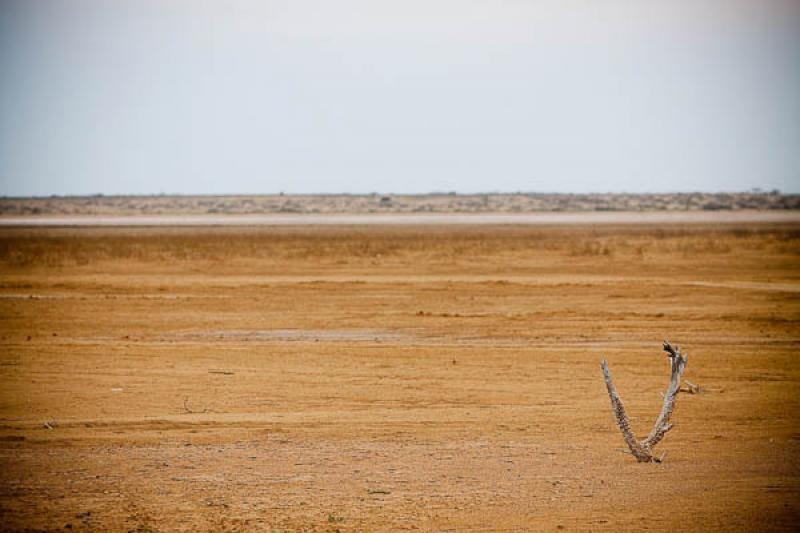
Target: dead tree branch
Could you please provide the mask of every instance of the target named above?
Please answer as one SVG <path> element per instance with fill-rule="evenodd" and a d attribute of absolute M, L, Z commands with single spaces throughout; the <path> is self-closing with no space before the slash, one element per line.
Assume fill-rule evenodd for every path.
<path fill-rule="evenodd" d="M 705 389 L 700 387 L 700 386 L 693 383 L 687 379 L 683 381 L 688 387 L 682 387 L 678 392 L 683 392 L 691 394 L 697 394 L 701 393 Z"/>
<path fill-rule="evenodd" d="M 674 347 L 664 340 L 663 348 L 670 359 L 671 369 L 670 383 L 664 397 L 664 402 L 660 413 L 648 437 L 642 440 L 637 440 L 630 426 L 630 422 L 622 402 L 613 383 L 607 361 L 602 359 L 601 365 L 615 418 L 626 443 L 638 462 L 661 462 L 662 459 L 653 455 L 652 448 L 661 441 L 666 433 L 673 427 L 670 421 L 675 405 L 677 396 L 681 390 L 680 385 L 682 375 L 685 369 L 688 357 L 680 353 L 680 347 Z"/>

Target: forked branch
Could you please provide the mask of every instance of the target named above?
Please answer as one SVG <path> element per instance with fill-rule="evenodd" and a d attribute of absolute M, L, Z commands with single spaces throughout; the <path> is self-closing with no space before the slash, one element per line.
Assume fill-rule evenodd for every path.
<path fill-rule="evenodd" d="M 664 340 L 663 348 L 670 359 L 671 369 L 670 383 L 665 394 L 662 409 L 648 437 L 642 440 L 637 440 L 630 426 L 630 422 L 622 402 L 613 383 L 607 361 L 603 359 L 601 363 L 610 400 L 616 420 L 625 441 L 632 454 L 640 462 L 658 462 L 662 460 L 653 455 L 652 448 L 661 441 L 666 433 L 673 427 L 670 421 L 680 389 L 681 377 L 685 369 L 688 357 L 680 353 L 680 347 L 674 347 Z"/>

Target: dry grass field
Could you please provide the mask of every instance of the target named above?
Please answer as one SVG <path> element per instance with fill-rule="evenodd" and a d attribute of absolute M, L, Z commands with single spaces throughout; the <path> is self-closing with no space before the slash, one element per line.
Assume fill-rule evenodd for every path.
<path fill-rule="evenodd" d="M 673 224 L 661 226 L 439 226 L 0 229 L 0 520 L 4 529 L 126 531 L 389 531 L 784 530 L 797 530 L 800 516 L 800 225 Z M 624 444 L 612 416 L 599 363 L 606 356 L 637 433 L 646 434 L 658 412 L 670 372 L 659 342 L 667 338 L 690 353 L 685 377 L 704 388 L 699 395 L 680 394 L 672 430 L 657 449 L 668 454 L 663 464 L 638 464 L 622 451 Z"/>

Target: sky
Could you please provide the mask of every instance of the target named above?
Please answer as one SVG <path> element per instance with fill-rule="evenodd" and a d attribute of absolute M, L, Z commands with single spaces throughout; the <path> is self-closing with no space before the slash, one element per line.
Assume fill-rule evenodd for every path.
<path fill-rule="evenodd" d="M 251 0 L 0 0 L 0 195 L 337 193 L 514 192 L 628 192 L 741 191 L 756 187 L 800 193 L 800 2 L 793 0 Z"/>

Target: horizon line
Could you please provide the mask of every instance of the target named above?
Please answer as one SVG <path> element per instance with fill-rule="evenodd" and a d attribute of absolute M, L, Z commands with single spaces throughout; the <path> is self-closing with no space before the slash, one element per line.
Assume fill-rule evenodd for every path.
<path fill-rule="evenodd" d="M 777 188 L 765 189 L 756 187 L 746 190 L 699 190 L 634 192 L 618 191 L 558 192 L 554 191 L 485 191 L 469 192 L 447 191 L 409 192 L 374 191 L 368 192 L 258 192 L 192 193 L 170 192 L 146 193 L 106 193 L 62 194 L 55 193 L 47 195 L 0 195 L 0 200 L 4 200 L 94 198 L 121 198 L 194 197 L 248 197 L 289 196 L 312 197 L 351 196 L 397 196 L 414 197 L 437 196 L 523 196 L 537 195 L 544 196 L 652 196 L 675 195 L 685 196 L 698 194 L 721 195 L 742 195 L 747 194 L 758 195 L 793 196 L 800 195 L 800 191 L 783 191 Z"/>

